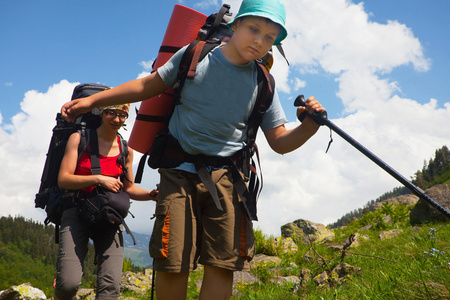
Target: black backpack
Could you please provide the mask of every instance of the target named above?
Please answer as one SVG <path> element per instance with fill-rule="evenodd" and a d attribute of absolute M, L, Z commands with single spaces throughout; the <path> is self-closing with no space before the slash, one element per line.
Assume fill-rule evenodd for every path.
<path fill-rule="evenodd" d="M 257 220 L 256 205 L 257 199 L 261 191 L 263 183 L 262 176 L 258 176 L 261 171 L 259 165 L 259 158 L 258 149 L 255 142 L 258 129 L 265 112 L 272 102 L 275 82 L 269 71 L 273 61 L 270 51 L 267 55 L 257 62 L 258 78 L 258 94 L 257 99 L 248 121 L 247 136 L 246 147 L 240 152 L 236 160 L 238 169 L 244 173 L 249 179 L 248 186 L 240 179 L 241 177 L 235 169 L 233 176 L 236 188 L 241 198 L 246 199 L 243 203 L 248 217 L 253 220 Z M 224 4 L 219 12 L 210 15 L 198 33 L 198 39 L 189 44 L 183 56 L 178 71 L 178 76 L 176 84 L 174 86 L 174 93 L 173 108 L 180 103 L 180 96 L 185 80 L 193 79 L 195 75 L 196 66 L 209 52 L 220 44 L 225 39 L 233 35 L 227 24 L 232 18 L 229 4 Z M 142 174 L 147 157 L 153 149 L 149 149 L 142 157 L 139 163 L 135 178 L 135 183 L 140 183 L 142 179 Z M 139 114 L 139 111 L 136 120 L 148 121 L 151 122 L 157 121 L 161 122 L 160 118 L 156 119 L 155 116 Z M 212 191 L 215 187 L 204 182 L 208 189 L 215 198 Z M 165 121 L 168 123 L 171 116 L 169 113 Z M 151 156 L 148 162 L 150 167 L 155 168 L 151 164 Z M 284 56 L 282 48 L 278 47 L 280 53 Z M 256 161 L 252 158 L 256 153 Z M 173 49 L 174 52 L 179 49 Z"/>
<path fill-rule="evenodd" d="M 54 128 L 42 174 L 40 187 L 38 192 L 35 197 L 35 207 L 45 209 L 47 215 L 44 221 L 45 226 L 52 222 L 55 226 L 55 242 L 58 243 L 59 231 L 59 227 L 61 220 L 62 212 L 66 209 L 74 205 L 68 198 L 73 196 L 65 190 L 59 189 L 57 181 L 61 162 L 64 155 L 67 142 L 72 133 L 79 131 L 81 138 L 78 152 L 79 154 L 78 159 L 85 152 L 89 143 L 90 136 L 89 132 L 99 127 L 101 123 L 101 117 L 91 112 L 87 112 L 78 116 L 73 123 L 66 122 L 60 113 L 57 113 L 56 120 L 56 124 Z M 72 100 L 89 96 L 96 93 L 109 89 L 109 87 L 101 84 L 90 84 L 81 84 L 75 87 L 72 96 Z M 122 146 L 124 156 L 128 155 L 128 146 Z"/>
<path fill-rule="evenodd" d="M 91 231 L 92 237 L 102 235 L 111 229 L 119 229 L 120 224 L 124 226 L 125 230 L 131 237 L 136 246 L 136 242 L 134 236 L 125 221 L 125 219 L 129 212 L 130 204 L 130 196 L 122 190 L 115 192 L 106 189 L 100 186 L 95 186 L 93 190 L 87 195 L 82 195 L 80 191 L 76 191 L 77 195 L 73 199 L 78 211 L 78 216 L 87 224 Z M 95 175 L 101 174 L 100 157 L 98 143 L 98 138 L 96 130 L 86 129 L 86 138 L 82 138 L 79 144 L 89 152 L 91 164 L 91 173 Z M 122 181 L 126 180 L 131 182 L 126 176 L 128 171 L 126 167 L 126 162 L 129 151 L 128 144 L 119 133 L 120 147 L 121 151 L 117 159 L 117 164 L 121 165 L 123 171 L 120 177 Z M 79 152 L 79 158 L 84 154 Z M 96 246 L 96 253 L 98 251 Z"/>

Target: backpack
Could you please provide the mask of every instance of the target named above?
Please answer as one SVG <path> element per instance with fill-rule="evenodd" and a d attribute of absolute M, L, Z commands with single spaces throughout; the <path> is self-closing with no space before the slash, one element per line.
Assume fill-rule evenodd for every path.
<path fill-rule="evenodd" d="M 78 159 L 87 149 L 87 145 L 89 145 L 90 131 L 99 127 L 101 123 L 101 116 L 92 112 L 88 112 L 78 116 L 73 123 L 66 122 L 60 113 L 56 114 L 56 125 L 54 126 L 52 136 L 47 153 L 40 185 L 39 190 L 35 197 L 35 207 L 40 208 L 45 210 L 47 215 L 44 221 L 45 226 L 52 222 L 55 226 L 55 243 L 59 243 L 59 226 L 61 222 L 62 212 L 66 209 L 73 206 L 72 201 L 68 198 L 73 198 L 73 194 L 59 188 L 57 182 L 61 162 L 64 155 L 67 142 L 71 134 L 78 131 L 81 137 L 78 152 L 79 154 Z M 82 98 L 110 88 L 100 84 L 90 84 L 78 84 L 74 89 L 71 100 Z M 128 147 L 120 145 L 122 149 L 126 149 L 123 153 L 125 160 L 128 153 Z"/>
<path fill-rule="evenodd" d="M 128 194 L 122 190 L 115 192 L 106 189 L 100 186 L 95 186 L 93 190 L 87 195 L 83 195 L 79 191 L 73 199 L 77 207 L 78 215 L 89 227 L 93 236 L 97 236 L 102 234 L 111 229 L 118 229 L 121 224 L 125 227 L 126 232 L 130 235 L 135 245 L 136 243 L 134 236 L 127 225 L 125 219 L 128 214 L 130 205 L 130 198 Z M 101 174 L 100 157 L 98 143 L 98 138 L 96 130 L 87 130 L 86 133 L 91 138 L 87 139 L 89 147 L 86 151 L 90 151 L 91 173 L 95 175 Z M 119 133 L 120 147 L 121 151 L 117 159 L 117 163 L 122 166 L 123 172 L 121 176 L 122 180 L 127 180 L 126 175 L 127 171 L 126 166 L 126 161 L 129 151 L 127 141 L 123 139 Z"/>
<path fill-rule="evenodd" d="M 261 171 L 259 165 L 259 156 L 257 146 L 255 142 L 258 129 L 265 111 L 272 103 L 275 82 L 269 71 L 273 62 L 271 50 L 261 59 L 257 61 L 258 79 L 258 96 L 248 121 L 247 136 L 247 142 L 245 148 L 240 151 L 233 161 L 236 168 L 233 168 L 233 180 L 237 190 L 242 199 L 246 199 L 243 204 L 248 217 L 253 220 L 257 220 L 256 209 L 256 202 L 262 188 L 262 176 L 258 176 Z M 223 4 L 220 11 L 209 16 L 197 35 L 197 39 L 187 46 L 178 69 L 177 81 L 174 86 L 173 104 L 172 111 L 165 119 L 167 125 L 176 105 L 180 104 L 180 96 L 185 80 L 190 80 L 194 78 L 197 64 L 212 50 L 228 37 L 233 35 L 227 24 L 232 18 L 229 4 Z M 161 161 L 168 161 L 167 156 L 158 150 L 165 151 L 155 144 L 157 137 L 150 150 L 142 156 L 138 166 L 135 178 L 136 183 L 140 184 L 145 163 L 149 155 L 148 163 L 151 168 L 158 168 L 157 163 Z M 215 188 L 205 172 L 197 170 L 200 177 L 210 192 L 219 209 L 220 204 L 215 192 Z M 156 119 L 149 115 L 143 115 L 138 113 L 136 119 L 151 122 L 161 122 L 161 118 Z M 173 141 L 163 133 L 157 134 L 162 139 L 166 139 L 164 143 L 174 145 Z M 238 171 L 242 172 L 250 179 L 247 186 L 243 181 Z M 283 48 L 279 47 L 280 53 L 284 56 Z M 252 158 L 256 153 L 256 161 Z M 183 159 L 191 159 L 184 155 Z M 160 155 L 152 154 L 159 151 Z"/>

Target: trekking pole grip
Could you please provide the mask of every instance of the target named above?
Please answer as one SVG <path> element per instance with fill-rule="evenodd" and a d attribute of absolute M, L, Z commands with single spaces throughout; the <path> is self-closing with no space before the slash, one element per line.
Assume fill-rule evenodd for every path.
<path fill-rule="evenodd" d="M 310 114 L 315 122 L 320 125 L 326 125 L 328 120 L 327 117 L 327 111 L 323 110 L 325 111 L 315 112 L 312 115 Z M 306 103 L 303 95 L 299 95 L 295 100 L 293 105 L 297 107 L 301 106 L 305 107 Z M 298 116 L 298 118 L 302 123 L 307 114 L 306 110 L 305 112 L 304 112 Z"/>

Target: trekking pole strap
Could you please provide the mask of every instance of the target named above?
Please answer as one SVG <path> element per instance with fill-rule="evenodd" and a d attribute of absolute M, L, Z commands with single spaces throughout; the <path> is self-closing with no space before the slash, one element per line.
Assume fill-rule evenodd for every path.
<path fill-rule="evenodd" d="M 133 244 L 136 245 L 137 245 L 135 238 L 132 232 L 129 228 L 125 221 L 125 218 L 123 221 L 123 225 L 125 229 L 126 233 L 130 235 L 133 241 Z"/>

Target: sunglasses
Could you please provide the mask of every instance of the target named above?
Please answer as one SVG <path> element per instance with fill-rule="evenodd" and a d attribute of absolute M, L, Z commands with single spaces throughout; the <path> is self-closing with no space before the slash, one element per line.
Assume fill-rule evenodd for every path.
<path fill-rule="evenodd" d="M 113 110 L 105 110 L 105 113 L 108 118 L 114 119 L 118 116 L 120 120 L 125 121 L 128 117 L 128 113 L 124 112 L 117 112 Z"/>

